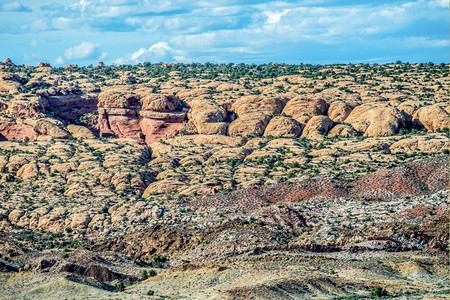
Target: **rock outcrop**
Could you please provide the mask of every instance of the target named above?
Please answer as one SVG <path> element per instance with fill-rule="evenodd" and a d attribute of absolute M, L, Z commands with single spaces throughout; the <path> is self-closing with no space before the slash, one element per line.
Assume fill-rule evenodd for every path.
<path fill-rule="evenodd" d="M 232 105 L 232 109 L 239 117 L 229 125 L 228 132 L 230 136 L 243 136 L 255 134 L 258 135 L 262 135 L 272 116 L 280 114 L 288 99 L 283 97 L 250 96 L 246 96 L 239 99 Z"/>
<path fill-rule="evenodd" d="M 334 122 L 344 122 L 345 120 L 349 115 L 353 109 L 353 107 L 349 104 L 345 102 L 341 101 L 336 101 L 332 103 L 331 103 L 328 109 L 328 117 Z"/>
<path fill-rule="evenodd" d="M 36 131 L 33 126 L 27 125 L 22 123 L 18 123 L 12 118 L 0 118 L 0 140 L 10 140 L 14 139 L 21 140 L 33 140 L 39 135 Z"/>
<path fill-rule="evenodd" d="M 228 123 L 226 122 L 227 118 L 227 111 L 223 107 L 209 101 L 207 100 L 197 99 L 190 102 L 190 109 L 188 115 L 188 119 L 193 122 L 199 134 L 226 134 Z"/>
<path fill-rule="evenodd" d="M 187 114 L 187 109 L 183 107 L 181 101 L 174 96 L 170 95 L 154 94 L 150 88 L 146 87 L 124 86 L 117 86 L 106 89 L 99 94 L 98 108 L 99 117 L 98 126 L 101 136 L 110 136 L 132 138 L 145 142 L 149 145 L 166 137 L 171 136 L 183 128 L 185 119 Z"/>
<path fill-rule="evenodd" d="M 350 114 L 345 120 L 345 123 L 351 124 L 353 128 L 359 132 L 364 133 L 364 136 L 369 136 L 373 137 L 391 135 L 396 133 L 401 128 L 405 127 L 406 119 L 405 115 L 396 108 L 395 107 L 374 103 L 368 103 L 355 107 Z"/>
<path fill-rule="evenodd" d="M 302 129 L 302 125 L 298 122 L 290 117 L 280 116 L 276 116 L 271 119 L 268 124 L 264 132 L 264 136 L 283 137 L 287 137 L 300 136 Z"/>
<path fill-rule="evenodd" d="M 67 129 L 74 138 L 85 138 L 90 139 L 95 138 L 95 135 L 87 128 L 83 126 L 76 125 L 72 125 L 72 124 L 67 126 Z"/>
<path fill-rule="evenodd" d="M 426 106 L 421 108 L 417 110 L 413 117 L 413 122 L 424 127 L 428 130 L 433 132 L 439 129 L 449 128 L 449 115 L 448 108 L 446 104 L 433 104 L 435 105 Z"/>
<path fill-rule="evenodd" d="M 326 116 L 313 116 L 308 122 L 303 130 L 302 136 L 307 137 L 311 139 L 319 139 L 321 138 L 323 134 L 325 134 L 332 128 L 334 124 L 332 120 Z"/>
<path fill-rule="evenodd" d="M 282 114 L 288 115 L 295 119 L 301 123 L 305 124 L 312 117 L 318 115 L 326 115 L 327 109 L 327 103 L 323 99 L 310 97 L 301 97 L 299 96 L 289 101 L 283 109 Z M 306 119 L 301 117 L 307 117 Z"/>
<path fill-rule="evenodd" d="M 331 129 L 328 134 L 328 137 L 337 137 L 339 136 L 344 137 L 348 137 L 355 136 L 357 132 L 350 126 L 346 124 L 338 124 Z"/>

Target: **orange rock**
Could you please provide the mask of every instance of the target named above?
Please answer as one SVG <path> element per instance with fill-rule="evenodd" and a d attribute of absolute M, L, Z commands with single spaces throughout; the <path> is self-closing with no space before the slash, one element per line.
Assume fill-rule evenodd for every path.
<path fill-rule="evenodd" d="M 428 106 L 423 107 L 417 110 L 413 117 L 413 120 L 416 124 L 424 126 L 427 130 L 435 132 L 438 129 L 449 128 L 449 121 L 448 104 L 443 104 L 439 103 L 441 104 L 436 104 Z"/>
<path fill-rule="evenodd" d="M 322 134 L 326 134 L 333 126 L 333 121 L 329 118 L 326 116 L 313 116 L 309 122 L 308 122 L 303 130 L 302 136 L 304 137 L 313 138 L 320 136 Z"/>
<path fill-rule="evenodd" d="M 351 112 L 353 108 L 352 106 L 344 102 L 340 101 L 334 101 L 336 102 L 331 103 L 328 109 L 328 116 L 332 121 L 337 122 L 343 122 L 348 116 Z"/>
<path fill-rule="evenodd" d="M 270 120 L 264 132 L 264 136 L 285 137 L 300 136 L 302 129 L 302 125 L 298 122 L 290 117 L 280 116 L 276 116 Z"/>
<path fill-rule="evenodd" d="M 383 103 L 368 103 L 355 107 L 352 111 L 349 116 L 345 119 L 345 123 L 352 125 L 355 130 L 364 133 L 364 136 L 383 136 L 395 134 L 398 130 L 400 128 L 405 126 L 406 119 L 405 115 L 396 108 Z"/>
<path fill-rule="evenodd" d="M 282 114 L 288 115 L 295 119 L 297 119 L 303 116 L 308 116 L 325 115 L 327 111 L 327 103 L 323 99 L 317 98 L 307 97 L 301 96 L 303 97 L 298 97 L 291 100 L 287 103 L 282 112 Z"/>

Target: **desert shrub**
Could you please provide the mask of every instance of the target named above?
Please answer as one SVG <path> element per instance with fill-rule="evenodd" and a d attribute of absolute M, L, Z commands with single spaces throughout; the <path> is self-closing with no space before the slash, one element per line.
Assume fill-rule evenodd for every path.
<path fill-rule="evenodd" d="M 390 295 L 389 294 L 385 289 L 379 286 L 375 286 L 377 287 L 372 288 L 370 295 L 373 298 L 377 298 L 382 297 Z"/>
<path fill-rule="evenodd" d="M 125 287 L 125 285 L 123 281 L 118 282 L 120 283 L 115 284 L 115 289 L 119 292 L 120 292 L 124 291 Z"/>

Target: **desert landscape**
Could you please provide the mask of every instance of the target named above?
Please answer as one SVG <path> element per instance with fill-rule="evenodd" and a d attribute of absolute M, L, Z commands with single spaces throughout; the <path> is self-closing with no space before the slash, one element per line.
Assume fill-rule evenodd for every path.
<path fill-rule="evenodd" d="M 0 66 L 0 288 L 2 299 L 366 299 L 383 298 L 406 299 L 447 299 L 449 291 L 448 254 L 449 85 L 448 64 L 419 63 L 306 65 L 268 64 L 182 64 L 168 63 L 108 66 L 100 62 L 98 66 L 54 68 L 44 62 L 37 67 L 17 65 L 7 58 Z"/>

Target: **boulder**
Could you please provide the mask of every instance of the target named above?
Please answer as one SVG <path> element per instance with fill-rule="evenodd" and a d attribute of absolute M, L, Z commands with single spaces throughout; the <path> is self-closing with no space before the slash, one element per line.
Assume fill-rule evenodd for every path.
<path fill-rule="evenodd" d="M 308 116 L 325 115 L 327 111 L 327 103 L 323 99 L 310 97 L 300 97 L 294 98 L 287 103 L 282 112 L 282 114 L 288 115 L 295 119 L 297 119 L 303 116 Z"/>
<path fill-rule="evenodd" d="M 17 223 L 20 219 L 25 213 L 23 210 L 17 209 L 15 209 L 11 211 L 8 216 L 9 221 L 13 223 Z"/>
<path fill-rule="evenodd" d="M 186 183 L 176 180 L 168 178 L 169 179 L 165 179 L 151 183 L 145 190 L 142 196 L 143 198 L 147 198 L 153 194 L 159 194 L 172 192 L 177 191 L 182 187 L 186 186 Z"/>
<path fill-rule="evenodd" d="M 86 213 L 76 213 L 70 216 L 71 223 L 70 221 L 70 226 L 72 229 L 79 228 L 83 229 L 86 228 L 89 223 L 91 219 L 91 217 Z"/>
<path fill-rule="evenodd" d="M 413 117 L 413 122 L 418 125 L 424 126 L 427 130 L 435 132 L 439 129 L 449 128 L 449 118 L 448 105 L 440 103 L 432 105 L 423 107 L 417 110 Z"/>
<path fill-rule="evenodd" d="M 39 174 L 39 170 L 37 164 L 35 163 L 30 163 L 22 166 L 17 172 L 16 176 L 21 177 L 19 178 L 26 179 L 31 178 L 38 175 Z"/>
<path fill-rule="evenodd" d="M 72 136 L 77 139 L 84 138 L 88 139 L 95 138 L 95 135 L 87 128 L 83 126 L 76 125 L 72 125 L 72 124 L 67 126 L 67 129 Z"/>
<path fill-rule="evenodd" d="M 371 137 L 391 135 L 397 133 L 398 129 L 405 126 L 406 119 L 405 115 L 396 108 L 387 105 L 368 103 L 355 107 L 350 114 L 345 120 L 345 123 L 351 124 L 354 129 L 365 134 L 363 136 L 371 136 Z"/>
<path fill-rule="evenodd" d="M 199 134 L 225 134 L 228 124 L 225 122 L 227 118 L 227 112 L 223 107 L 211 102 L 207 100 L 196 99 L 190 102 L 190 109 L 188 115 L 188 119 L 193 122 Z"/>
<path fill-rule="evenodd" d="M 264 114 L 268 116 L 272 116 L 278 114 L 280 114 L 286 104 L 289 99 L 282 97 L 270 97 L 258 95 L 251 95 L 242 97 L 235 102 L 232 106 L 232 110 L 240 117 L 245 114 L 250 114 L 257 113 Z"/>
<path fill-rule="evenodd" d="M 142 105 L 141 110 L 148 110 L 156 112 L 165 112 L 182 111 L 182 105 L 180 100 L 174 96 L 170 95 L 154 94 L 150 94 L 143 97 L 142 101 Z"/>
<path fill-rule="evenodd" d="M 270 117 L 264 114 L 260 113 L 247 113 L 249 114 L 244 114 L 237 119 L 230 123 L 228 130 L 228 134 L 231 136 L 244 136 L 256 134 L 257 135 L 262 135 L 270 119 Z"/>
<path fill-rule="evenodd" d="M 66 130 L 63 127 L 62 123 L 59 122 L 53 119 L 49 119 L 47 118 L 45 119 L 40 119 L 35 122 L 33 122 L 34 124 L 34 128 L 38 133 L 42 135 L 46 135 L 56 139 L 66 139 L 70 137 L 70 133 Z"/>
<path fill-rule="evenodd" d="M 302 129 L 302 125 L 298 122 L 290 117 L 282 116 L 276 116 L 271 119 L 268 124 L 264 132 L 264 136 L 285 137 L 300 136 Z"/>
<path fill-rule="evenodd" d="M 345 120 L 351 112 L 353 108 L 351 105 L 342 101 L 336 101 L 332 103 L 331 103 L 328 109 L 328 117 L 334 122 L 341 122 L 345 121 Z"/>
<path fill-rule="evenodd" d="M 344 137 L 348 137 L 355 136 L 357 133 L 352 127 L 346 124 L 338 124 L 335 126 L 329 131 L 328 136 L 329 137 L 337 137 L 339 136 Z"/>
<path fill-rule="evenodd" d="M 303 130 L 302 137 L 314 138 L 314 139 L 319 137 L 320 135 L 325 134 L 332 128 L 334 124 L 332 120 L 326 116 L 313 116 L 309 122 L 308 122 Z"/>

